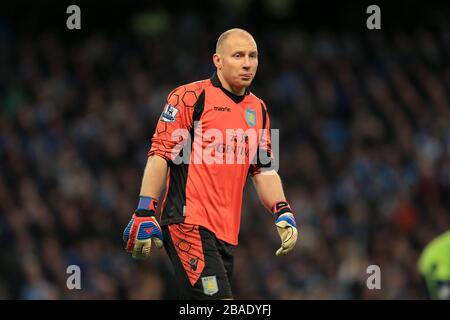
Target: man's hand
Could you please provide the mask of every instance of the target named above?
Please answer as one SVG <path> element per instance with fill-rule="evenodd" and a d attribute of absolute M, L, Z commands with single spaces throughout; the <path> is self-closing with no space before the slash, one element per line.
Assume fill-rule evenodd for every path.
<path fill-rule="evenodd" d="M 163 248 L 163 241 L 162 232 L 158 222 L 154 214 L 156 210 L 156 201 L 150 205 L 152 206 L 151 210 L 143 209 L 137 209 L 133 215 L 129 223 L 123 233 L 123 241 L 127 243 L 126 248 L 127 251 L 132 253 L 132 257 L 136 259 L 145 259 L 149 257 L 151 249 L 152 242 L 152 238 L 157 248 Z"/>
<path fill-rule="evenodd" d="M 291 251 L 294 247 L 296 243 L 298 236 L 298 232 L 297 227 L 294 216 L 288 203 L 284 201 L 276 203 L 273 208 L 273 211 L 276 217 L 276 222 L 277 230 L 281 239 L 281 246 L 276 252 L 276 256 L 281 256 L 286 254 Z"/>

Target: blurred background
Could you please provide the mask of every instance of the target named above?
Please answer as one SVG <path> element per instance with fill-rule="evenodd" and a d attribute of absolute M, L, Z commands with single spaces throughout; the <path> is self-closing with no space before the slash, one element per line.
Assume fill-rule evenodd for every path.
<path fill-rule="evenodd" d="M 259 202 L 250 181 L 247 185 L 243 204 L 240 243 L 236 251 L 233 290 L 237 299 L 425 299 L 426 293 L 417 268 L 417 260 L 427 242 L 450 228 L 450 7 L 443 1 L 425 1 L 318 3 L 313 1 L 271 0 L 166 2 L 160 1 L 113 1 L 96 4 L 86 2 L 17 1 L 0 4 L 0 299 L 173 299 L 172 268 L 164 251 L 153 250 L 153 257 L 144 262 L 134 260 L 125 252 L 121 234 L 136 206 L 150 139 L 168 93 L 179 85 L 210 77 L 214 70 L 211 58 L 218 35 L 232 27 L 242 27 L 253 34 L 259 46 L 260 67 L 251 90 L 267 102 L 273 128 L 280 128 L 280 174 L 300 227 L 300 239 L 294 252 L 283 258 L 274 257 L 280 242 L 272 218 Z M 380 4 L 382 30 L 366 29 L 366 9 L 369 4 Z M 77 3 L 81 9 L 81 30 L 66 29 L 66 7 Z M 381 267 L 381 290 L 366 289 L 367 267 L 373 263 Z M 82 290 L 67 290 L 68 265 L 80 265 Z"/>

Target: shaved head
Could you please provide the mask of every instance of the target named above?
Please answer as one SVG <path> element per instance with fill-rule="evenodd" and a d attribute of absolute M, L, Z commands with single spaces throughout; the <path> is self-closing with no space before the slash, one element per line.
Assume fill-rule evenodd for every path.
<path fill-rule="evenodd" d="M 243 95 L 246 89 L 251 83 L 256 73 L 258 62 L 258 52 L 256 42 L 250 33 L 242 29 L 236 28 L 225 31 L 219 36 L 216 46 L 216 51 L 213 56 L 213 60 L 214 64 L 217 69 L 217 74 L 223 86 L 229 91 L 239 95 Z"/>
<path fill-rule="evenodd" d="M 238 28 L 234 28 L 226 31 L 220 35 L 217 41 L 216 46 L 216 53 L 222 53 L 224 45 L 230 36 L 237 35 L 245 36 L 251 39 L 255 44 L 256 46 L 256 43 L 253 38 L 253 37 L 250 33 L 243 29 Z"/>

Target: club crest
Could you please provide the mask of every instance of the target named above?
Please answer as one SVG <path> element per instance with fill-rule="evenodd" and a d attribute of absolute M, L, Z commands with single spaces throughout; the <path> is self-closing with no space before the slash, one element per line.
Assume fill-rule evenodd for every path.
<path fill-rule="evenodd" d="M 256 114 L 255 110 L 250 109 L 246 109 L 246 120 L 249 126 L 255 126 L 256 124 Z"/>
<path fill-rule="evenodd" d="M 216 276 L 210 276 L 206 277 L 202 277 L 201 280 L 202 280 L 203 292 L 207 295 L 213 295 L 218 292 L 218 286 Z"/>

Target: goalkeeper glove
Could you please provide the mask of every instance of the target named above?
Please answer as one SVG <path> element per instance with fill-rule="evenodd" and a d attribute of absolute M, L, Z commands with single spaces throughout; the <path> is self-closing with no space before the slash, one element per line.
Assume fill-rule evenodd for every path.
<path fill-rule="evenodd" d="M 276 252 L 276 256 L 281 256 L 286 254 L 291 251 L 294 247 L 296 243 L 298 235 L 297 224 L 296 226 L 295 218 L 289 205 L 286 201 L 281 201 L 275 203 L 272 209 L 276 219 L 277 230 L 281 239 L 281 246 Z"/>
<path fill-rule="evenodd" d="M 149 257 L 152 243 L 150 242 L 153 240 L 157 248 L 163 248 L 163 241 L 162 232 L 158 222 L 154 215 L 157 207 L 157 200 L 147 197 L 141 196 L 138 207 L 132 217 L 129 223 L 123 233 L 123 241 L 127 243 L 126 250 L 132 253 L 132 257 L 136 259 L 145 259 Z"/>

